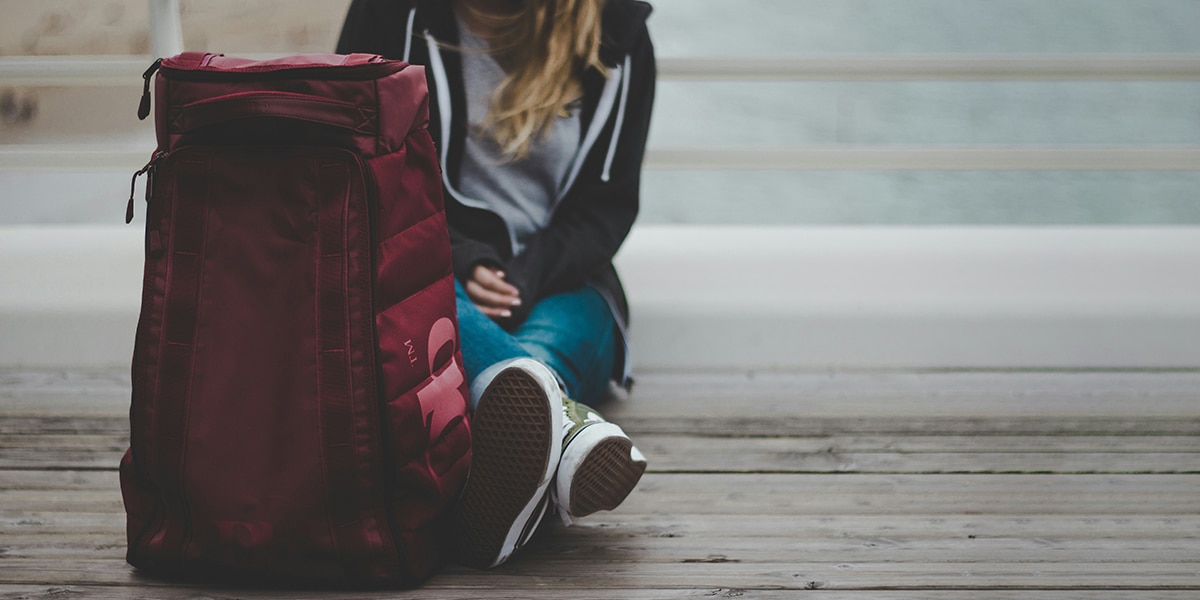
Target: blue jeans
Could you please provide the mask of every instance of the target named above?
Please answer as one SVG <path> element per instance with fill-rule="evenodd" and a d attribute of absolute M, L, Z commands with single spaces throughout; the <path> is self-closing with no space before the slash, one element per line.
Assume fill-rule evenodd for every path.
<path fill-rule="evenodd" d="M 568 396 L 585 404 L 594 405 L 604 399 L 615 362 L 616 324 L 605 299 L 594 288 L 586 287 L 547 297 L 534 306 L 526 320 L 510 332 L 479 311 L 466 294 L 462 284 L 456 281 L 457 314 L 464 365 L 469 383 L 490 365 L 512 358 L 531 357 L 547 365 L 558 377 L 565 387 Z M 472 397 L 472 409 L 478 400 Z"/>

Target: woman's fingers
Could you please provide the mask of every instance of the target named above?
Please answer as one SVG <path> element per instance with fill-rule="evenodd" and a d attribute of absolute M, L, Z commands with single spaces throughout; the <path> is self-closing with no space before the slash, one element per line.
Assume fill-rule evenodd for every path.
<path fill-rule="evenodd" d="M 468 296 L 484 315 L 496 320 L 508 318 L 512 316 L 511 308 L 521 304 L 518 289 L 503 279 L 504 275 L 501 271 L 481 265 L 477 265 L 472 274 L 472 278 L 465 283 L 464 287 Z"/>
<path fill-rule="evenodd" d="M 488 288 L 475 280 L 469 280 L 464 286 L 468 296 L 475 304 L 484 307 L 507 310 L 520 304 L 520 300 L 517 296 L 501 293 Z"/>
<path fill-rule="evenodd" d="M 516 287 L 505 281 L 503 272 L 481 265 L 477 265 L 474 270 L 472 279 L 483 287 L 493 292 L 515 298 L 519 305 L 519 291 Z"/>

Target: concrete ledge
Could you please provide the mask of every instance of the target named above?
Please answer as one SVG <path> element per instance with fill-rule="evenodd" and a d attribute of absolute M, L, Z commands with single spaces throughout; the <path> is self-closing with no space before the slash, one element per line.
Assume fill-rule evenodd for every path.
<path fill-rule="evenodd" d="M 639 370 L 681 369 L 976 368 L 1129 368 L 1200 367 L 1200 228 L 912 228 L 645 226 L 637 227 L 617 258 L 634 311 L 633 342 Z M 0 367 L 110 367 L 128 364 L 141 287 L 141 227 L 19 226 L 0 228 Z"/>
<path fill-rule="evenodd" d="M 1200 367 L 1200 228 L 976 228 L 651 226 L 637 229 L 617 259 L 634 309 L 632 334 L 638 365 L 656 369 L 935 368 L 1045 368 Z"/>

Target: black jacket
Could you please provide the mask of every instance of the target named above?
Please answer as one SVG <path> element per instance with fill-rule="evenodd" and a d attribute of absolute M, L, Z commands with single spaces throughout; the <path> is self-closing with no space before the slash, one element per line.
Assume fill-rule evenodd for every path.
<path fill-rule="evenodd" d="M 429 38 L 453 47 L 459 40 L 451 0 L 352 0 L 337 48 L 338 53 L 366 52 L 425 66 L 430 92 L 431 131 L 445 170 L 446 208 L 453 248 L 454 272 L 460 280 L 468 278 L 477 264 L 500 267 L 526 300 L 519 311 L 514 311 L 513 324 L 521 322 L 534 304 L 547 296 L 591 284 L 606 295 L 624 335 L 629 309 L 611 260 L 630 230 L 638 211 L 641 168 L 654 94 L 656 74 L 654 54 L 645 23 L 651 9 L 647 3 L 634 0 L 607 0 L 603 14 L 601 59 L 609 69 L 609 78 L 591 68 L 581 76 L 584 89 L 582 120 L 585 147 L 592 140 L 576 176 L 552 214 L 549 225 L 526 240 L 523 251 L 515 255 L 507 226 L 497 214 L 462 203 L 456 191 L 466 133 L 466 101 L 459 54 L 445 48 L 437 49 Z M 449 124 L 442 120 L 450 112 Z"/>

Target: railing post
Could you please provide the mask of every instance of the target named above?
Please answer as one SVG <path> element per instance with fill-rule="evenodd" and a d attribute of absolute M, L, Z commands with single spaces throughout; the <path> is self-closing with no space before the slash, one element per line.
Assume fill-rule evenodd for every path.
<path fill-rule="evenodd" d="M 179 0 L 149 0 L 149 29 L 150 51 L 154 57 L 166 57 L 173 56 L 183 51 L 183 39 L 180 13 Z"/>

